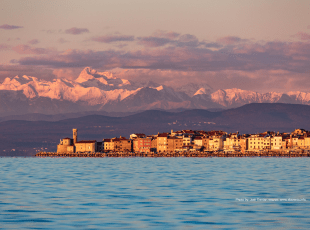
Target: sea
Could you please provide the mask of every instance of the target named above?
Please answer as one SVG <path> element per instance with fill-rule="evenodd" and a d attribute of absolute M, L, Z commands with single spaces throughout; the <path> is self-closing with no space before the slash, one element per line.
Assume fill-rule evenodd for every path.
<path fill-rule="evenodd" d="M 140 158 L 46 158 L 24 157 L 0 157 L 0 229 L 310 229 L 310 210 L 310 158 L 304 158 Z"/>

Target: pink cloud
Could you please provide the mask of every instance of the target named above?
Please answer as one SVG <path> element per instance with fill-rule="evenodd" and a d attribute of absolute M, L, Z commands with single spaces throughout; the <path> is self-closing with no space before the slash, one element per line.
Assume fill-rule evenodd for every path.
<path fill-rule="evenodd" d="M 140 37 L 138 38 L 139 42 L 138 43 L 147 47 L 158 47 L 163 46 L 170 43 L 173 43 L 174 41 L 168 38 L 156 37 L 150 36 L 148 37 Z"/>
<path fill-rule="evenodd" d="M 29 41 L 28 42 L 28 43 L 34 45 L 39 43 L 39 40 L 37 39 L 33 39 Z"/>
<path fill-rule="evenodd" d="M 59 78 L 74 79 L 83 67 L 90 66 L 99 70 L 115 72 L 116 76 L 128 79 L 152 81 L 162 84 L 166 84 L 172 87 L 188 83 L 204 83 L 209 84 L 214 88 L 229 88 L 233 87 L 256 91 L 261 90 L 291 90 L 299 88 L 308 91 L 310 86 L 309 74 L 310 70 L 310 44 L 306 42 L 282 42 L 278 41 L 264 42 L 257 42 L 250 41 L 227 45 L 211 44 L 214 46 L 219 45 L 216 49 L 207 49 L 207 43 L 199 41 L 195 36 L 185 35 L 180 35 L 175 39 L 167 39 L 169 46 L 158 46 L 154 49 L 150 48 L 127 51 L 111 50 L 98 51 L 94 50 L 68 50 L 64 52 L 48 52 L 11 61 L 18 66 L 53 69 L 53 74 Z M 31 54 L 35 54 L 33 47 L 23 47 L 22 52 Z"/>
<path fill-rule="evenodd" d="M 80 75 L 78 74 L 82 71 L 79 69 L 71 69 L 73 68 L 69 69 L 67 68 L 65 69 L 55 69 L 54 68 L 53 73 L 57 78 L 61 78 L 73 80 L 77 78 Z"/>
<path fill-rule="evenodd" d="M 238 42 L 242 41 L 242 39 L 238 37 L 232 36 L 227 36 L 225 37 L 224 37 L 217 39 L 217 41 L 223 44 L 230 45 L 237 43 L 240 43 Z"/>
<path fill-rule="evenodd" d="M 4 24 L 0 26 L 0 29 L 11 30 L 16 29 L 23 28 L 23 26 L 18 26 L 12 25 Z"/>
<path fill-rule="evenodd" d="M 35 55 L 45 54 L 49 53 L 49 50 L 44 48 L 32 48 L 31 46 L 25 45 L 19 45 L 14 47 L 11 49 L 20 54 L 37 54 Z"/>
<path fill-rule="evenodd" d="M 159 37 L 147 37 L 137 38 L 138 41 L 149 42 L 144 46 L 157 48 L 153 49 L 140 49 L 132 50 L 127 52 L 115 50 L 96 51 L 92 50 L 83 51 L 81 50 L 69 50 L 65 52 L 55 52 L 44 55 L 29 57 L 25 57 L 13 62 L 22 65 L 45 66 L 56 69 L 71 68 L 81 68 L 87 66 L 95 68 L 112 69 L 114 68 L 133 69 L 166 70 L 177 71 L 195 71 L 199 72 L 210 71 L 246 71 L 251 72 L 261 70 L 281 70 L 298 73 L 310 73 L 310 44 L 305 42 L 282 42 L 276 41 L 272 42 L 258 43 L 248 41 L 245 43 L 232 44 L 227 46 L 223 45 L 221 46 L 216 43 L 210 45 L 218 49 L 208 49 L 208 43 L 202 42 L 192 35 L 180 35 L 177 39 L 173 39 L 160 40 Z M 29 51 L 29 47 L 22 47 L 21 52 L 34 54 L 33 49 Z M 113 38 L 105 42 L 111 42 L 116 40 Z M 169 43 L 169 47 L 164 45 Z M 148 40 L 145 38 L 153 38 Z"/>
<path fill-rule="evenodd" d="M 10 38 L 8 38 L 7 41 L 17 41 L 21 39 L 19 38 L 14 38 L 16 39 Z"/>
<path fill-rule="evenodd" d="M 200 45 L 198 38 L 196 36 L 189 34 L 183 34 L 185 35 L 181 35 L 178 40 L 177 45 L 180 46 L 190 46 L 195 47 Z"/>
<path fill-rule="evenodd" d="M 108 43 L 122 41 L 134 41 L 134 36 L 122 35 L 105 35 L 107 36 L 92 37 L 91 40 L 94 41 L 104 43 Z"/>
<path fill-rule="evenodd" d="M 199 42 L 199 41 L 196 36 L 188 34 L 181 35 L 177 34 L 177 36 L 169 36 L 178 39 L 173 39 L 168 36 L 159 36 L 139 37 L 138 39 L 138 43 L 147 47 L 158 47 L 167 45 L 167 44 L 175 46 L 181 46 L 179 47 L 185 46 L 189 46 L 196 47 L 200 45 L 205 45 L 207 44 L 203 42 Z M 163 34 L 158 34 L 161 35 Z"/>
<path fill-rule="evenodd" d="M 310 40 L 310 35 L 306 33 L 300 32 L 295 35 L 295 36 L 302 40 Z"/>
<path fill-rule="evenodd" d="M 153 34 L 154 37 L 159 37 L 171 39 L 175 39 L 180 36 L 180 34 L 175 32 L 171 31 L 158 30 L 154 33 Z"/>
<path fill-rule="evenodd" d="M 22 75 L 32 76 L 44 79 L 48 79 L 50 80 L 55 78 L 55 77 L 51 70 L 47 68 L 43 68 L 38 66 L 31 66 L 11 65 L 0 65 L 0 81 L 2 81 L 7 77 L 11 78 L 17 76 L 24 76 Z"/>
<path fill-rule="evenodd" d="M 57 41 L 57 42 L 62 44 L 65 43 L 70 42 L 62 38 L 59 38 Z"/>
<path fill-rule="evenodd" d="M 80 28 L 72 27 L 72 28 L 65 30 L 65 33 L 69 34 L 78 35 L 84 33 L 89 33 L 89 30 L 86 28 Z"/>
<path fill-rule="evenodd" d="M 3 50 L 8 50 L 9 48 L 10 47 L 6 44 L 0 44 L 0 51 Z"/>

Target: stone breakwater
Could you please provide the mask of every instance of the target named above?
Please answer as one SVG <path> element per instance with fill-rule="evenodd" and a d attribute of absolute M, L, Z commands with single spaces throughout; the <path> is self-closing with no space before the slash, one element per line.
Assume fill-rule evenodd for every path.
<path fill-rule="evenodd" d="M 45 152 L 40 152 L 35 155 L 37 157 L 310 157 L 310 150 L 308 151 L 283 151 L 249 152 L 244 153 L 238 152 L 226 153 L 221 151 L 205 152 L 164 152 L 156 153 L 150 152 L 152 153 L 128 152 L 113 152 L 103 153 L 99 152 L 95 153 L 67 153 Z"/>

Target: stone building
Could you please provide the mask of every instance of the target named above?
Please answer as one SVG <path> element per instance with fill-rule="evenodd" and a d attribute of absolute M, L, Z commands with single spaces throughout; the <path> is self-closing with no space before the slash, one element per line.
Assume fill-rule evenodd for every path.
<path fill-rule="evenodd" d="M 168 147 L 168 133 L 160 133 L 162 134 L 158 134 L 157 139 L 157 151 L 160 152 L 166 152 Z"/>
<path fill-rule="evenodd" d="M 97 141 L 95 140 L 84 140 L 80 141 L 77 141 L 75 144 L 76 153 L 77 152 L 97 152 Z"/>
<path fill-rule="evenodd" d="M 61 139 L 59 144 L 57 146 L 57 152 L 60 153 L 74 153 L 75 151 L 75 144 L 77 140 L 77 129 L 73 129 L 73 137 L 72 139 L 67 137 L 68 138 Z"/>
<path fill-rule="evenodd" d="M 104 144 L 104 152 L 114 151 L 114 141 L 113 143 L 111 139 L 103 139 L 103 144 L 104 142 L 103 146 Z"/>
<path fill-rule="evenodd" d="M 114 142 L 114 151 L 128 152 L 132 152 L 132 140 L 126 139 L 125 137 L 122 137 L 118 138 L 112 138 L 112 142 Z"/>
<path fill-rule="evenodd" d="M 151 150 L 151 145 L 152 139 L 150 138 L 137 138 L 133 140 L 133 151 L 138 152 L 150 152 Z"/>
<path fill-rule="evenodd" d="M 57 146 L 57 152 L 60 153 L 66 153 L 85 152 L 97 152 L 97 151 L 102 149 L 102 147 L 98 146 L 103 144 L 94 140 L 89 141 L 81 140 L 83 141 L 78 141 L 78 131 L 77 129 L 73 129 L 73 138 L 67 138 L 61 139 L 59 144 Z"/>

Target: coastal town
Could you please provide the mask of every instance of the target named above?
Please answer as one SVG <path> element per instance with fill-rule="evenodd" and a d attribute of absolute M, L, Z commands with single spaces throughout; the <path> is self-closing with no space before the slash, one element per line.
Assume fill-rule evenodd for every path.
<path fill-rule="evenodd" d="M 152 135 L 146 135 L 142 133 L 134 133 L 130 135 L 129 139 L 121 136 L 108 139 L 102 139 L 102 141 L 90 140 L 78 140 L 78 130 L 73 128 L 73 138 L 63 138 L 57 146 L 57 152 L 53 153 L 39 152 L 36 156 L 93 156 L 101 157 L 106 156 L 310 156 L 310 132 L 303 129 L 296 129 L 290 133 L 282 133 L 271 131 L 267 131 L 263 133 L 251 134 L 228 133 L 223 131 L 184 130 L 159 133 Z"/>

